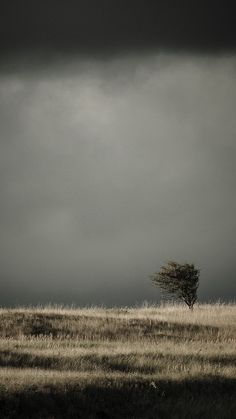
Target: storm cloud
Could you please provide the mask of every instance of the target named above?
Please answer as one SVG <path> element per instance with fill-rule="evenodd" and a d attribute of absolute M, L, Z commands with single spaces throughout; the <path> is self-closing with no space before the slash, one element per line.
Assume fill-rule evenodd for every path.
<path fill-rule="evenodd" d="M 1 203 L 0 215 L 1 249 L 0 278 L 2 286 L 0 301 L 3 305 L 20 303 L 57 302 L 85 304 L 132 304 L 145 300 L 155 301 L 159 295 L 147 277 L 169 259 L 195 262 L 201 269 L 200 299 L 204 300 L 220 298 L 231 299 L 235 298 L 235 271 L 236 199 L 235 195 L 236 167 L 235 117 L 236 99 L 236 59 L 234 54 L 210 55 L 158 52 L 140 54 L 134 53 L 108 58 L 71 56 L 59 58 L 48 66 L 44 65 L 40 70 L 29 59 L 25 68 L 23 54 L 16 70 L 8 61 L 8 69 L 2 70 L 0 78 L 0 123 L 1 129 L 0 158 L 1 176 L 0 181 Z"/>
<path fill-rule="evenodd" d="M 39 0 L 4 0 L 1 5 L 0 26 L 0 45 L 4 62 L 9 53 L 20 54 L 24 51 L 34 50 L 52 51 L 64 54 L 78 53 L 88 55 L 108 55 L 132 51 L 138 52 L 157 48 L 167 51 L 180 50 L 200 52 L 221 51 L 236 51 L 236 35 L 234 1 L 217 2 L 212 0 L 198 1 L 181 0 L 177 2 L 172 0 L 129 0 L 123 1 L 101 0 L 49 0 L 45 1 Z"/>

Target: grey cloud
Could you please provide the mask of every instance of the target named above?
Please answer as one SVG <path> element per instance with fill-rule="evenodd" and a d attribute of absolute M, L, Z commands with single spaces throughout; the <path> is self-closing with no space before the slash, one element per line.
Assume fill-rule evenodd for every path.
<path fill-rule="evenodd" d="M 235 297 L 234 269 L 235 226 L 235 181 L 236 123 L 234 114 L 236 105 L 235 56 L 213 58 L 167 55 L 145 56 L 105 61 L 78 61 L 52 68 L 43 74 L 37 73 L 2 75 L 0 81 L 1 102 L 0 109 L 1 142 L 0 146 L 1 186 L 1 258 L 0 277 L 4 290 L 1 296 L 1 304 L 12 304 L 16 302 L 59 301 L 81 303 L 129 304 L 146 299 L 155 300 L 159 294 L 148 282 L 147 276 L 168 259 L 191 260 L 202 268 L 200 295 L 202 299 L 221 297 L 231 299 Z"/>

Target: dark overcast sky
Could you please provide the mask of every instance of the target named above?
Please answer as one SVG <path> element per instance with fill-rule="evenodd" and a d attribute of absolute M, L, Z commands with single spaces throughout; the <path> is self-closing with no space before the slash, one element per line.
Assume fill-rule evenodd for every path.
<path fill-rule="evenodd" d="M 0 21 L 0 269 L 0 305 L 31 304 L 50 302 L 84 304 L 123 305 L 160 298 L 147 277 L 168 259 L 193 262 L 201 269 L 200 300 L 235 299 L 236 175 L 236 67 L 235 14 L 231 2 L 155 1 L 112 1 L 9 0 L 1 2 Z"/>
<path fill-rule="evenodd" d="M 163 0 L 73 0 L 6 0 L 1 2 L 0 25 L 0 45 L 2 50 L 16 52 L 22 49 L 32 48 L 55 49 L 59 51 L 102 52 L 116 52 L 133 49 L 134 50 L 150 48 L 180 49 L 202 51 L 235 50 L 236 44 L 236 35 L 235 15 L 232 1 L 199 1 L 181 0 L 177 1 Z"/>

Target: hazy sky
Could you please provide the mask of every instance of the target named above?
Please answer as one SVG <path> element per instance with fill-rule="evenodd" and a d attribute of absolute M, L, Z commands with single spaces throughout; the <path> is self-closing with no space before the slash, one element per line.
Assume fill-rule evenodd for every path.
<path fill-rule="evenodd" d="M 126 15 L 124 9 L 107 8 L 104 0 L 97 18 L 91 2 L 78 14 L 80 23 L 89 18 L 91 9 L 90 36 L 82 25 L 76 26 L 75 9 L 69 10 L 67 20 L 62 11 L 68 11 L 65 0 L 53 14 L 53 1 L 34 14 L 25 0 L 25 13 L 6 5 L 3 32 L 5 42 L 0 62 L 0 230 L 1 234 L 0 255 L 0 305 L 53 302 L 117 305 L 133 304 L 145 300 L 156 301 L 160 296 L 147 277 L 169 259 L 195 263 L 201 270 L 199 295 L 201 299 L 235 299 L 236 173 L 236 59 L 234 35 L 230 28 L 230 12 L 222 8 L 222 25 L 219 31 L 220 8 L 211 26 L 207 18 L 210 9 L 206 8 L 205 18 L 201 20 L 201 7 L 197 9 L 196 22 L 190 9 L 165 7 L 161 1 L 162 23 L 158 33 L 153 23 L 154 1 L 150 9 L 137 2 L 136 19 L 131 12 L 132 1 L 128 2 Z M 15 18 L 15 33 L 11 31 L 10 16 Z M 110 32 L 109 45 L 104 47 L 103 40 Z M 198 29 L 191 33 L 191 21 Z M 182 29 L 188 20 L 187 33 Z"/>

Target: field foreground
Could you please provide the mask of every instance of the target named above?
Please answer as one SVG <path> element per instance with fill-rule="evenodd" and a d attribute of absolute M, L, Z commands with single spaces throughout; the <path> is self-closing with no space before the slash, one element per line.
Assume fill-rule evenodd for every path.
<path fill-rule="evenodd" d="M 198 305 L 192 313 L 185 306 L 158 306 L 138 308 L 106 309 L 101 308 L 65 309 L 57 307 L 34 308 L 0 309 L 0 418 L 25 418 L 138 419 L 188 419 L 235 419 L 236 413 L 236 305 L 212 304 L 214 305 Z"/>

